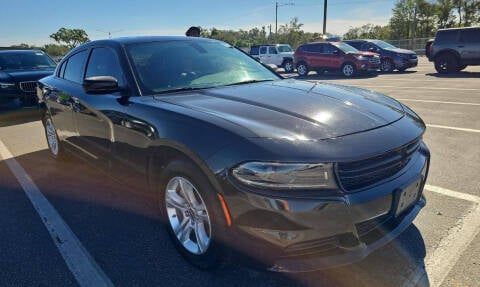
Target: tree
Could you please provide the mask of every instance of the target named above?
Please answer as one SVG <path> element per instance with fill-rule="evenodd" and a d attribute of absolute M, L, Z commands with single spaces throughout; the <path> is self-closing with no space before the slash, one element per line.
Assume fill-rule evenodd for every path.
<path fill-rule="evenodd" d="M 80 29 L 69 29 L 61 27 L 57 32 L 50 35 L 50 37 L 58 43 L 60 44 L 64 44 L 70 49 L 71 49 L 83 43 L 90 41 L 87 34 L 84 30 Z"/>
<path fill-rule="evenodd" d="M 61 56 L 65 55 L 70 49 L 70 48 L 64 45 L 50 44 L 46 44 L 46 45 L 42 47 L 42 50 L 48 54 L 54 57 Z"/>

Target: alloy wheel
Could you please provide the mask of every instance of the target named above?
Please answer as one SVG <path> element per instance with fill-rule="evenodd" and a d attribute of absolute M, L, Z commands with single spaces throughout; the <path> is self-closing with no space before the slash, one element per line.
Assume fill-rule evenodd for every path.
<path fill-rule="evenodd" d="M 386 72 L 391 72 L 392 70 L 392 64 L 390 60 L 383 60 L 381 63 L 380 67 L 381 71 Z"/>
<path fill-rule="evenodd" d="M 189 180 L 183 177 L 178 176 L 171 179 L 166 186 L 165 197 L 166 210 L 170 226 L 177 239 L 184 248 L 191 253 L 197 255 L 204 254 L 207 250 L 211 241 L 211 222 L 205 202 L 197 189 Z"/>
<path fill-rule="evenodd" d="M 344 65 L 344 66 L 342 70 L 343 74 L 348 77 L 352 76 L 354 72 L 354 69 L 352 65 L 351 64 L 348 64 Z"/>
<path fill-rule="evenodd" d="M 51 152 L 54 156 L 57 156 L 59 152 L 59 148 L 58 139 L 55 128 L 54 128 L 52 120 L 48 118 L 45 123 L 46 134 L 47 136 L 47 141 L 49 148 Z"/>
<path fill-rule="evenodd" d="M 288 73 L 293 71 L 293 66 L 292 62 L 288 61 L 287 61 L 284 66 L 285 73 L 286 72 Z"/>
<path fill-rule="evenodd" d="M 300 64 L 297 68 L 298 74 L 302 76 L 306 75 L 307 73 L 307 68 L 305 64 Z"/>

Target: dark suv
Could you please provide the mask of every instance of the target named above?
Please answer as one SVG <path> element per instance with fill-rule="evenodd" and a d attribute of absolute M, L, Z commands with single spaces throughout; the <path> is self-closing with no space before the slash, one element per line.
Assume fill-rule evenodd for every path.
<path fill-rule="evenodd" d="M 436 71 L 441 74 L 458 72 L 464 69 L 469 65 L 480 65 L 480 27 L 473 27 L 469 28 L 442 29 L 437 31 L 434 42 L 431 44 L 429 54 L 429 60 L 434 62 Z"/>
<path fill-rule="evenodd" d="M 322 72 L 326 70 L 340 70 L 344 76 L 349 77 L 353 76 L 359 71 L 374 71 L 378 70 L 380 63 L 380 59 L 378 54 L 370 52 L 363 52 L 345 43 L 339 42 L 315 42 L 302 45 L 297 48 L 294 54 L 294 64 L 297 69 L 298 74 L 301 76 L 307 75 L 309 71 L 314 70 L 318 72 Z"/>
<path fill-rule="evenodd" d="M 374 52 L 380 54 L 381 59 L 380 70 L 384 72 L 390 72 L 396 69 L 401 72 L 402 72 L 409 68 L 418 66 L 418 59 L 416 53 L 413 51 L 399 48 L 392 45 L 386 42 L 379 40 L 365 39 L 363 40 L 347 40 L 343 42 L 345 42 L 361 51 L 367 51 Z"/>
<path fill-rule="evenodd" d="M 36 92 L 37 80 L 46 76 L 53 74 L 56 64 L 48 55 L 41 51 L 37 50 L 0 50 L 0 110 L 8 110 L 17 109 L 20 107 L 37 106 Z"/>

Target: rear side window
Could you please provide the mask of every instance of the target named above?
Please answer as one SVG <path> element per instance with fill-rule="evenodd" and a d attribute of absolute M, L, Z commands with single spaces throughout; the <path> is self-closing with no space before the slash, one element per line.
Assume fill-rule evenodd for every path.
<path fill-rule="evenodd" d="M 457 40 L 458 32 L 460 31 L 456 30 L 445 30 L 443 31 L 438 31 L 435 38 L 435 42 L 440 43 L 452 42 L 456 42 Z"/>
<path fill-rule="evenodd" d="M 84 49 L 84 51 L 79 52 L 70 57 L 66 63 L 66 65 L 64 73 L 64 79 L 81 84 L 83 82 L 84 66 L 88 55 L 88 51 Z"/>
<path fill-rule="evenodd" d="M 346 42 L 347 44 L 352 46 L 356 48 L 357 49 L 361 50 L 363 49 L 362 47 L 362 43 L 360 42 Z M 364 45 L 365 47 L 365 44 Z"/>
<path fill-rule="evenodd" d="M 471 43 L 479 43 L 480 41 L 480 29 L 466 29 L 461 31 L 461 38 L 462 42 Z"/>
<path fill-rule="evenodd" d="M 308 45 L 304 46 L 304 50 L 305 52 L 316 53 L 322 53 L 323 49 L 321 44 L 311 44 L 313 45 Z"/>
<path fill-rule="evenodd" d="M 88 63 L 85 77 L 104 76 L 111 76 L 116 78 L 120 86 L 124 84 L 122 71 L 117 58 L 113 51 L 107 48 L 95 48 L 92 52 Z"/>
<path fill-rule="evenodd" d="M 252 48 L 251 46 L 250 54 L 253 55 L 258 55 L 259 53 L 259 47 L 257 46 L 253 46 Z"/>

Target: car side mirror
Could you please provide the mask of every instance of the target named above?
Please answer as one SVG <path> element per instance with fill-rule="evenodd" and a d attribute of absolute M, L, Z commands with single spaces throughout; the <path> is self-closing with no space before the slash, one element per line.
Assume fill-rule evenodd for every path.
<path fill-rule="evenodd" d="M 97 94 L 102 94 L 116 92 L 120 90 L 118 85 L 118 81 L 115 77 L 109 76 L 97 76 L 93 77 L 89 77 L 84 80 L 83 85 L 84 90 L 88 93 Z"/>
<path fill-rule="evenodd" d="M 338 50 L 334 50 L 333 53 L 335 55 L 339 55 L 340 53 L 340 51 Z"/>
<path fill-rule="evenodd" d="M 370 47 L 369 49 L 368 47 L 368 51 L 372 52 L 376 52 L 376 49 L 374 47 Z"/>

